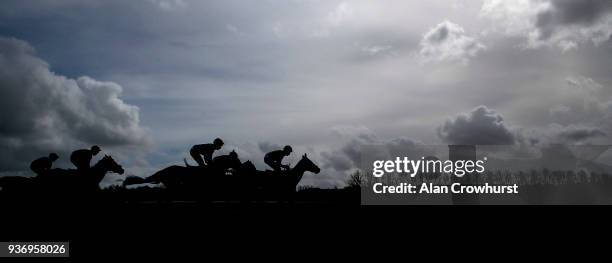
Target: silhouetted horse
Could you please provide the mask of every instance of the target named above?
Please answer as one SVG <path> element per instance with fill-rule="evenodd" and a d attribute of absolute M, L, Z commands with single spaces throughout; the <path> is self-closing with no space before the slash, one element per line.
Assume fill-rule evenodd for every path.
<path fill-rule="evenodd" d="M 305 172 L 311 172 L 317 174 L 320 172 L 320 168 L 309 159 L 305 153 L 299 162 L 292 168 L 287 171 L 278 172 L 269 170 L 257 173 L 258 176 L 247 178 L 248 184 L 266 189 L 282 189 L 290 191 L 295 191 L 295 189 L 301 180 Z"/>
<path fill-rule="evenodd" d="M 112 172 L 120 174 L 124 174 L 124 170 L 121 165 L 117 164 L 111 156 L 106 155 L 88 170 L 82 172 L 78 170 L 68 169 L 69 170 L 61 169 L 54 169 L 47 175 L 41 176 L 40 180 L 43 185 L 54 185 L 60 188 L 64 188 L 68 190 L 85 191 L 92 191 L 99 190 L 99 184 L 108 172 Z"/>
<path fill-rule="evenodd" d="M 199 166 L 192 166 L 188 164 L 186 159 L 184 159 L 185 166 L 174 165 L 163 169 L 146 178 L 134 176 L 127 177 L 122 184 L 125 186 L 137 184 L 157 184 L 161 183 L 168 188 L 186 187 L 190 185 L 196 185 L 201 182 L 197 182 L 203 179 L 202 175 L 205 174 L 208 176 L 213 175 L 227 175 L 229 170 L 233 175 L 240 169 L 241 163 L 236 153 L 233 151 L 228 155 L 216 156 L 211 162 L 211 164 L 203 167 Z"/>
<path fill-rule="evenodd" d="M 14 176 L 0 177 L 0 186 L 5 193 L 34 193 L 35 195 L 41 193 L 58 193 L 63 194 L 75 192 L 90 192 L 99 190 L 99 184 L 108 172 L 113 172 L 123 174 L 124 170 L 120 165 L 116 163 L 112 157 L 105 156 L 88 170 L 83 172 L 72 169 L 53 169 L 45 173 L 35 177 L 26 177 Z"/>
<path fill-rule="evenodd" d="M 293 168 L 283 172 L 265 171 L 257 171 L 254 165 L 249 161 L 241 164 L 236 173 L 232 175 L 228 175 L 211 168 L 172 166 L 163 169 L 144 179 L 131 177 L 127 178 L 123 185 L 150 183 L 154 184 L 163 183 L 167 189 L 172 191 L 197 193 L 212 198 L 235 198 L 246 195 L 256 193 L 262 193 L 274 195 L 294 193 L 297 185 L 301 180 L 305 172 L 320 173 L 320 168 L 313 163 L 305 154 L 302 158 Z"/>
<path fill-rule="evenodd" d="M 200 185 L 204 180 L 208 180 L 210 176 L 222 176 L 227 175 L 227 172 L 230 167 L 235 175 L 242 165 L 236 157 L 235 161 L 229 162 L 216 162 L 215 165 L 211 165 L 203 167 L 197 166 L 191 166 L 185 161 L 185 166 L 174 165 L 163 169 L 146 178 L 143 178 L 135 176 L 130 176 L 125 179 L 123 183 L 124 186 L 139 184 L 157 184 L 162 183 L 166 188 L 173 189 L 182 188 Z"/>

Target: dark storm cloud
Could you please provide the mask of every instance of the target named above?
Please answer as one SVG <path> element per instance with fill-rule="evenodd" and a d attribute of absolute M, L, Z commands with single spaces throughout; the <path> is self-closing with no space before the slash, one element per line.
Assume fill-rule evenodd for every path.
<path fill-rule="evenodd" d="M 452 144 L 487 145 L 509 145 L 514 144 L 517 140 L 516 135 L 508 128 L 504 122 L 502 115 L 498 113 L 494 110 L 490 109 L 485 106 L 478 106 L 468 113 L 458 115 L 452 119 L 448 120 L 438 128 L 438 134 L 441 139 L 447 143 Z"/>
<path fill-rule="evenodd" d="M 550 2 L 552 6 L 552 8 L 542 12 L 538 15 L 536 24 L 539 26 L 545 26 L 552 23 L 569 25 L 570 24 L 580 24 L 589 25 L 594 23 L 606 14 L 612 11 L 612 3 L 608 0 L 583 0 L 579 1 L 571 0 L 554 0 Z"/>
<path fill-rule="evenodd" d="M 379 141 L 376 135 L 371 130 L 364 126 L 340 126 L 332 128 L 332 132 L 336 138 L 346 141 L 343 144 L 328 152 L 322 152 L 321 155 L 324 168 L 331 168 L 340 172 L 346 172 L 359 166 L 361 161 L 361 151 L 363 146 L 373 144 Z"/>
<path fill-rule="evenodd" d="M 603 125 L 593 126 L 586 124 L 574 124 L 564 125 L 553 123 L 543 128 L 520 128 L 513 125 L 514 129 L 510 129 L 499 112 L 480 105 L 468 113 L 461 114 L 447 121 L 438 128 L 439 137 L 445 142 L 451 144 L 492 145 L 534 145 L 538 144 L 542 145 L 553 144 L 581 144 L 587 142 L 592 142 L 596 139 L 606 138 L 608 136 Z"/>
<path fill-rule="evenodd" d="M 582 0 L 578 1 L 574 0 L 554 0 L 550 2 L 551 7 L 537 14 L 535 25 L 540 31 L 540 38 L 546 39 L 563 27 L 575 25 L 582 26 L 591 26 L 597 22 L 606 15 L 612 13 L 612 1 L 606 0 Z"/>
<path fill-rule="evenodd" d="M 0 37 L 0 124 L 0 170 L 27 170 L 27 162 L 35 157 L 46 155 L 50 151 L 68 152 L 71 147 L 95 144 L 103 146 L 136 145 L 142 146 L 149 143 L 146 131 L 139 125 L 139 108 L 125 103 L 119 97 L 123 89 L 115 83 L 98 81 L 88 77 L 73 79 L 52 73 L 47 63 L 35 55 L 34 50 L 28 43 L 17 39 Z"/>
<path fill-rule="evenodd" d="M 582 1 L 566 0 L 538 0 L 516 1 L 485 0 L 481 10 L 481 17 L 486 17 L 492 19 L 492 27 L 497 28 L 510 35 L 525 37 L 527 41 L 525 47 L 531 48 L 550 47 L 557 47 L 565 52 L 583 47 L 590 42 L 597 47 L 609 40 L 612 33 L 612 2 L 605 0 L 586 0 Z"/>
<path fill-rule="evenodd" d="M 321 155 L 323 159 L 323 167 L 332 168 L 343 173 L 351 168 L 359 167 L 361 160 L 362 147 L 365 145 L 370 145 L 378 143 L 380 141 L 374 133 L 374 132 L 364 126 L 337 126 L 332 129 L 332 132 L 335 137 L 345 141 L 343 145 L 341 145 L 329 152 L 322 152 Z"/>
<path fill-rule="evenodd" d="M 323 167 L 327 168 L 331 168 L 339 172 L 349 172 L 359 167 L 363 167 L 361 161 L 362 156 L 365 147 L 379 147 L 386 150 L 391 156 L 405 156 L 411 158 L 418 158 L 434 154 L 422 142 L 404 137 L 387 140 L 378 138 L 372 131 L 362 126 L 358 127 L 346 126 L 341 127 L 336 127 L 333 132 L 349 140 L 346 143 L 338 148 L 328 152 L 322 152 L 321 155 L 323 163 Z"/>

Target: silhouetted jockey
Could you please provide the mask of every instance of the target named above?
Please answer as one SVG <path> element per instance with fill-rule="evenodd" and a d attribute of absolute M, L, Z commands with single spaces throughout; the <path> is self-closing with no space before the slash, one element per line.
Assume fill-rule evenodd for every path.
<path fill-rule="evenodd" d="M 92 158 L 96 155 L 101 151 L 99 147 L 95 145 L 88 149 L 82 149 L 74 151 L 72 153 L 70 157 L 71 162 L 72 162 L 77 169 L 81 171 L 89 169 Z"/>
<path fill-rule="evenodd" d="M 216 167 L 220 167 L 238 169 L 241 164 L 240 160 L 238 158 L 238 154 L 233 150 L 227 155 L 221 155 L 214 158 L 213 159 L 212 164 Z"/>
<path fill-rule="evenodd" d="M 225 144 L 220 138 L 216 138 L 212 144 L 206 144 L 194 145 L 190 150 L 190 154 L 195 161 L 197 162 L 200 167 L 204 167 L 208 164 L 211 164 L 213 161 L 212 156 L 215 151 L 220 149 Z"/>
<path fill-rule="evenodd" d="M 274 171 L 278 172 L 282 170 L 283 168 L 287 171 L 290 167 L 287 165 L 283 165 L 282 163 L 282 159 L 286 156 L 290 155 L 292 151 L 292 147 L 288 145 L 283 148 L 283 150 L 278 150 L 267 153 L 264 158 L 264 162 L 271 167 Z"/>
<path fill-rule="evenodd" d="M 40 175 L 50 170 L 52 166 L 52 163 L 58 159 L 59 158 L 57 154 L 55 153 L 51 153 L 46 157 L 42 157 L 35 160 L 31 162 L 30 167 L 32 171 L 38 175 Z"/>

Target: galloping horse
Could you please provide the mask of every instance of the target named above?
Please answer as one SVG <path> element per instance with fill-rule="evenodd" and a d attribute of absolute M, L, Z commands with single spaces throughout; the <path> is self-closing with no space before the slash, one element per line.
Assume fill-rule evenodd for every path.
<path fill-rule="evenodd" d="M 295 191 L 295 189 L 301 180 L 305 172 L 311 172 L 317 174 L 320 172 L 320 168 L 309 159 L 305 153 L 299 162 L 292 168 L 285 172 L 264 171 L 256 173 L 258 176 L 248 178 L 247 183 L 254 186 L 261 187 L 265 189 L 276 189 L 290 191 Z"/>
<path fill-rule="evenodd" d="M 320 173 L 320 168 L 316 165 L 304 154 L 299 162 L 292 168 L 287 171 L 280 172 L 266 171 L 257 171 L 250 161 L 244 162 L 234 175 L 227 175 L 224 173 L 220 173 L 215 169 L 211 169 L 196 167 L 185 167 L 176 165 L 165 168 L 146 178 L 129 177 L 124 181 L 124 185 L 142 184 L 146 183 L 157 184 L 161 183 L 169 190 L 191 191 L 213 196 L 236 196 L 236 194 L 245 194 L 253 192 L 282 193 L 294 192 L 297 185 L 301 180 L 305 172 L 312 172 L 316 174 Z"/>
<path fill-rule="evenodd" d="M 83 192 L 99 190 L 99 184 L 108 172 L 114 172 L 120 174 L 124 173 L 122 166 L 116 163 L 113 158 L 107 155 L 105 156 L 87 171 L 83 172 L 71 169 L 53 169 L 36 177 L 28 177 L 14 176 L 0 177 L 0 186 L 3 192 L 10 193 L 15 193 L 19 194 L 29 192 L 36 194 L 42 192 L 55 192 L 62 193 L 79 191 Z"/>

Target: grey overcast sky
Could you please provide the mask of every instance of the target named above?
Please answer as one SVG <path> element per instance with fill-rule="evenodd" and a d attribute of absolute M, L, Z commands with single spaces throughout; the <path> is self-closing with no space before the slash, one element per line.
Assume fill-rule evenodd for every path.
<path fill-rule="evenodd" d="M 2 1 L 0 12 L 0 170 L 4 174 L 27 172 L 29 161 L 55 150 L 66 167 L 70 150 L 97 144 L 125 165 L 128 173 L 143 176 L 170 164 L 181 164 L 191 144 L 206 143 L 219 136 L 226 140 L 225 152 L 236 149 L 243 160 L 250 159 L 263 170 L 263 152 L 287 144 L 295 146 L 291 162 L 306 152 L 324 169 L 320 175 L 307 175 L 302 183 L 327 187 L 343 185 L 347 173 L 357 166 L 359 145 L 374 143 L 400 145 L 462 143 L 491 144 L 532 144 L 543 143 L 598 144 L 609 143 L 612 129 L 612 1 L 602 0 L 497 0 L 367 1 L 277 0 L 243 1 L 138 0 L 130 1 L 108 0 Z"/>

